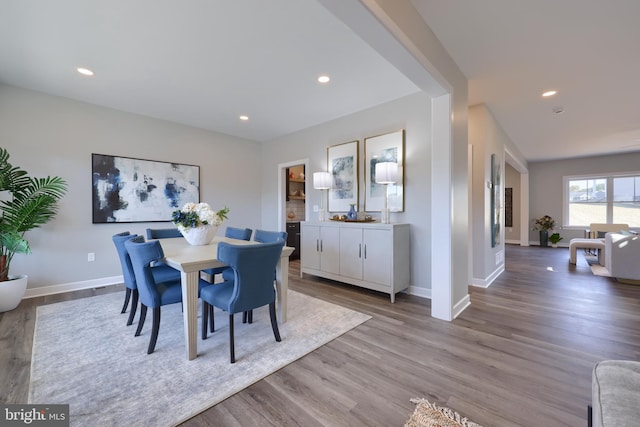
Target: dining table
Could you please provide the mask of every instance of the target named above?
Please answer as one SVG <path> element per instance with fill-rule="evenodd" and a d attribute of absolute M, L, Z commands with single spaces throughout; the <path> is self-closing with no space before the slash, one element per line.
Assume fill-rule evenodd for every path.
<path fill-rule="evenodd" d="M 216 235 L 208 245 L 191 245 L 183 238 L 172 238 L 158 239 L 163 249 L 165 263 L 181 272 L 181 283 L 183 307 L 183 314 L 186 350 L 188 361 L 197 358 L 197 337 L 198 297 L 198 286 L 201 270 L 219 267 L 227 265 L 217 259 L 218 243 L 223 242 L 238 245 L 253 245 L 261 242 L 240 240 Z M 287 319 L 287 302 L 289 257 L 294 250 L 293 247 L 284 246 L 279 260 L 276 266 L 276 305 L 280 322 L 284 323 Z"/>

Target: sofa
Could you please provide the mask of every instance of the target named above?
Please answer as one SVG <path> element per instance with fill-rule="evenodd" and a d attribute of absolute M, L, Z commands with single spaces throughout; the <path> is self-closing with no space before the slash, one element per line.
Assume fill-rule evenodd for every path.
<path fill-rule="evenodd" d="M 606 233 L 604 243 L 604 266 L 612 278 L 613 276 L 619 281 L 625 283 L 640 284 L 640 235 L 634 234 Z"/>
<path fill-rule="evenodd" d="M 606 360 L 597 363 L 592 372 L 592 404 L 589 411 L 589 426 L 596 427 L 631 427 L 640 425 L 640 383 L 640 362 L 625 360 Z"/>

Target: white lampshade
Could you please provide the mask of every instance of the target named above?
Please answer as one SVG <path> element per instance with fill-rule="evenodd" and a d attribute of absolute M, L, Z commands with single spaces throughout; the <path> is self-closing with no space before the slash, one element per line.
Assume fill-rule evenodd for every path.
<path fill-rule="evenodd" d="M 315 189 L 331 189 L 331 176 L 329 172 L 313 172 L 313 185 Z"/>
<path fill-rule="evenodd" d="M 398 182 L 398 167 L 397 163 L 391 162 L 380 162 L 375 165 L 375 182 L 381 184 L 392 184 Z"/>

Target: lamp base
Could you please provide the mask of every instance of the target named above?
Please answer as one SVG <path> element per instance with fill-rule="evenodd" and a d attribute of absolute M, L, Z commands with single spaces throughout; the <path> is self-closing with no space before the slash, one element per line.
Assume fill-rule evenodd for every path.
<path fill-rule="evenodd" d="M 326 213 L 325 209 L 320 209 L 318 213 L 318 219 L 321 223 L 322 222 L 326 221 Z"/>
<path fill-rule="evenodd" d="M 381 222 L 384 224 L 389 224 L 390 222 L 390 212 L 388 208 L 384 208 L 381 212 Z"/>

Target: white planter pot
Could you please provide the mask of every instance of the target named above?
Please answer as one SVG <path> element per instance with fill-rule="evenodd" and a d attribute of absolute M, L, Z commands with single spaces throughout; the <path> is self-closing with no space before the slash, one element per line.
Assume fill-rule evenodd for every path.
<path fill-rule="evenodd" d="M 211 225 L 205 225 L 200 227 L 192 228 L 185 228 L 181 226 L 178 226 L 178 229 L 188 242 L 189 244 L 194 245 L 208 245 L 214 237 L 216 235 L 218 227 Z"/>
<path fill-rule="evenodd" d="M 28 276 L 24 275 L 20 276 L 10 276 L 8 281 L 0 282 L 0 312 L 6 312 L 15 309 L 19 304 L 24 296 L 27 286 L 27 282 Z"/>

